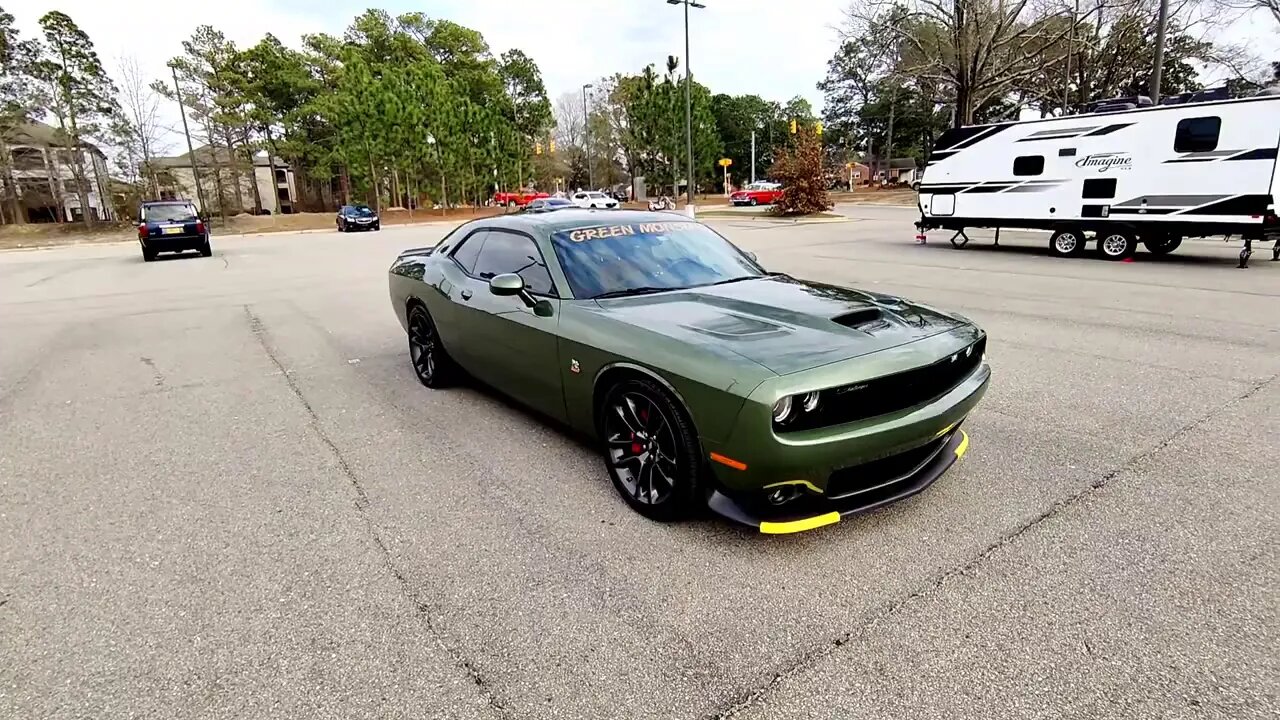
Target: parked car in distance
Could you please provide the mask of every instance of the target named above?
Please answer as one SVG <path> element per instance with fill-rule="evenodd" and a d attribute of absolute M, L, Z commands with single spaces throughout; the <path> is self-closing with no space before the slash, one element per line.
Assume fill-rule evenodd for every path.
<path fill-rule="evenodd" d="M 757 182 L 749 185 L 742 190 L 736 191 L 730 195 L 730 200 L 733 205 L 747 205 L 752 206 L 773 204 L 783 195 L 783 189 L 779 183 L 767 182 Z"/>
<path fill-rule="evenodd" d="M 181 252 L 187 250 L 198 250 L 202 256 L 208 257 L 212 255 L 209 228 L 200 216 L 193 203 L 187 200 L 147 201 L 139 205 L 137 231 L 144 261 L 151 262 L 161 252 Z"/>
<path fill-rule="evenodd" d="M 619 204 L 616 199 L 602 192 L 596 191 L 580 191 L 571 195 L 571 199 L 574 205 L 581 208 L 591 208 L 616 209 Z"/>
<path fill-rule="evenodd" d="M 548 193 L 531 190 L 518 190 L 520 191 L 500 192 L 495 193 L 493 200 L 494 204 L 499 206 L 516 207 L 523 207 L 529 204 L 532 200 L 550 197 Z"/>
<path fill-rule="evenodd" d="M 576 207 L 573 202 L 564 198 L 549 197 L 535 199 L 525 206 L 525 212 L 535 213 L 538 212 L 548 212 L 560 209 Z"/>
<path fill-rule="evenodd" d="M 366 205 L 348 205 L 342 207 L 337 214 L 336 222 L 338 231 L 343 232 L 370 230 L 376 231 L 380 230 L 380 219 L 377 213 Z"/>

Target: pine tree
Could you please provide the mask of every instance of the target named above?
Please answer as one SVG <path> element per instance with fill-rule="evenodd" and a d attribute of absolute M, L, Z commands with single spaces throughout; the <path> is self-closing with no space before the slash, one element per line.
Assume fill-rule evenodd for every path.
<path fill-rule="evenodd" d="M 0 204 L 0 222 L 25 223 L 26 219 L 17 190 L 7 139 L 18 126 L 31 121 L 39 102 L 28 75 L 38 49 L 34 41 L 22 41 L 13 25 L 14 17 L 0 8 Z M 5 217 L 3 206 L 8 206 L 9 216 Z"/>
<path fill-rule="evenodd" d="M 57 119 L 62 142 L 73 173 L 83 219 L 90 226 L 94 226 L 95 219 L 89 205 L 89 176 L 84 163 L 84 147 L 89 139 L 106 136 L 110 125 L 120 114 L 116 99 L 116 88 L 106 72 L 88 36 L 64 12 L 52 11 L 41 17 L 39 22 L 45 41 L 39 49 L 39 57 L 33 65 L 33 76 L 47 85 L 49 92 L 45 109 Z M 98 180 L 99 197 L 105 211 L 106 200 L 95 167 L 93 180 Z"/>

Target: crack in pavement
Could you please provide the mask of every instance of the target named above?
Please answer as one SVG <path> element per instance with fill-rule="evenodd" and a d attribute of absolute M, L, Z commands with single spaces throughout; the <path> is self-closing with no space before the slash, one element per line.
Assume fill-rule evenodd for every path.
<path fill-rule="evenodd" d="M 318 415 L 291 374 L 285 367 L 268 341 L 269 333 L 261 319 L 255 315 L 249 305 L 242 305 L 253 334 L 270 360 L 279 370 L 289 389 L 304 408 L 311 429 L 329 450 L 356 493 L 355 507 L 383 558 L 384 566 L 399 585 L 401 593 L 412 605 L 440 647 L 475 684 L 491 709 L 500 717 L 508 717 L 506 708 L 489 687 L 489 682 L 461 652 L 432 618 L 433 608 L 417 596 L 403 572 L 395 565 L 380 532 L 367 511 L 370 503 L 369 498 L 359 478 L 341 450 L 323 428 Z"/>
<path fill-rule="evenodd" d="M 864 634 L 881 621 L 893 615 L 913 601 L 930 595 L 955 578 L 966 575 L 1002 548 L 1014 542 L 1029 530 L 1060 515 L 1087 497 L 1105 488 L 1119 475 L 1158 454 L 1180 438 L 1196 429 L 1238 403 L 1250 398 L 1280 378 L 1280 373 L 1254 383 L 1243 392 L 1230 398 L 1204 415 L 1182 426 L 1151 448 L 1132 456 L 1119 466 L 1105 473 L 1085 487 L 1049 506 L 1046 510 L 998 538 L 969 559 L 935 576 L 920 587 L 870 613 L 857 629 L 842 633 L 821 646 L 803 654 L 797 661 L 777 672 L 763 685 L 747 692 L 739 699 L 720 710 L 704 716 L 710 720 L 725 720 L 753 707 L 785 681 L 809 669 L 847 644 L 857 635 Z"/>

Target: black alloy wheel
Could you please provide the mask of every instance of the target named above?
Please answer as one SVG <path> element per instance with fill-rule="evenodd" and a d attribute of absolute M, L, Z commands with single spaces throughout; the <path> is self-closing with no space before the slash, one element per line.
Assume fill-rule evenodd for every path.
<path fill-rule="evenodd" d="M 416 305 L 409 310 L 408 325 L 408 340 L 411 363 L 418 379 L 424 386 L 435 389 L 447 386 L 452 381 L 452 362 L 439 341 L 434 324 L 428 312 L 422 306 Z"/>
<path fill-rule="evenodd" d="M 601 408 L 601 432 L 604 448 L 604 459 L 615 488 L 627 503 L 640 514 L 657 521 L 671 521 L 685 517 L 697 506 L 699 456 L 696 437 L 691 424 L 667 392 L 654 381 L 637 379 L 624 382 L 611 389 Z"/>

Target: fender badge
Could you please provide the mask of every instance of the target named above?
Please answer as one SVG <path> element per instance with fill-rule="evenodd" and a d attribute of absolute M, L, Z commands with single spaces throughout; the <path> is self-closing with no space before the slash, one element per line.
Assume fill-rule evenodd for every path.
<path fill-rule="evenodd" d="M 579 363 L 576 359 L 571 359 L 570 364 L 570 371 L 575 374 L 581 371 Z"/>

